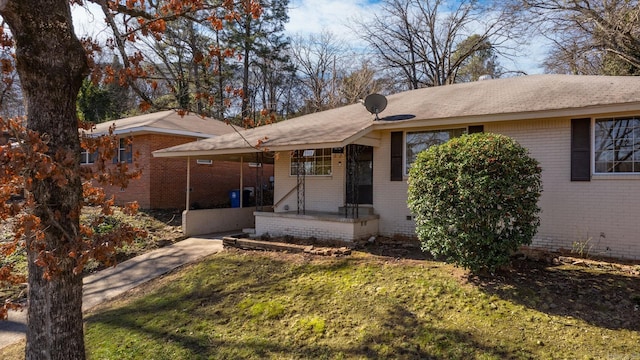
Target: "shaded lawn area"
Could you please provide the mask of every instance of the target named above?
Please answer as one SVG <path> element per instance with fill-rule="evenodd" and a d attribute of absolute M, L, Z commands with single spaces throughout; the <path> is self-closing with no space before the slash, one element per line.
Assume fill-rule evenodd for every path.
<path fill-rule="evenodd" d="M 640 359 L 640 282 L 637 276 L 567 265 L 555 266 L 519 260 L 514 267 L 492 280 L 470 277 L 465 271 L 439 262 L 391 258 L 356 252 L 352 256 L 341 258 L 228 250 L 139 288 L 118 301 L 94 311 L 86 317 L 86 339 L 90 359 L 480 359 Z"/>

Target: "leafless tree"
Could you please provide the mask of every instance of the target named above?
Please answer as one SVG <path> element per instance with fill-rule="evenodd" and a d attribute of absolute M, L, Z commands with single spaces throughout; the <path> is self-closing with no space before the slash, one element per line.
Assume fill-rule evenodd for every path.
<path fill-rule="evenodd" d="M 386 92 L 387 88 L 385 79 L 378 78 L 378 73 L 374 67 L 370 62 L 365 60 L 359 66 L 348 73 L 341 79 L 339 91 L 341 98 L 341 102 L 344 104 L 353 104 L 364 98 L 368 95 L 373 93 Z"/>
<path fill-rule="evenodd" d="M 291 103 L 293 99 L 291 98 L 294 94 L 292 90 L 295 86 L 295 68 L 291 62 L 287 53 L 284 49 L 289 46 L 288 42 L 280 42 L 281 47 L 274 43 L 273 48 L 279 48 L 278 52 L 271 52 L 271 56 L 261 56 L 255 60 L 250 80 L 252 89 L 250 92 L 251 100 L 254 104 L 251 107 L 255 109 L 262 109 L 270 114 L 277 116 L 287 117 L 292 111 Z"/>
<path fill-rule="evenodd" d="M 522 0 L 522 5 L 534 15 L 532 20 L 537 22 L 544 34 L 553 41 L 553 47 L 545 64 L 547 71 L 564 73 L 589 74 L 631 75 L 640 73 L 640 28 L 638 24 L 640 20 L 640 2 L 636 0 Z"/>
<path fill-rule="evenodd" d="M 194 16 L 190 19 L 179 19 L 168 24 L 163 37 L 145 37 L 134 45 L 140 51 L 153 54 L 152 60 L 149 65 L 152 70 L 150 76 L 156 84 L 152 87 L 146 87 L 145 91 L 154 102 L 154 106 L 160 108 L 179 108 L 214 117 L 224 120 L 226 107 L 224 101 L 228 95 L 224 88 L 232 82 L 232 73 L 229 69 L 232 65 L 227 64 L 226 60 L 214 50 L 221 47 L 221 33 L 224 34 L 224 30 L 213 29 L 205 19 L 199 19 Z M 137 85 L 144 88 L 145 83 Z"/>
<path fill-rule="evenodd" d="M 305 37 L 299 35 L 294 37 L 290 51 L 292 60 L 296 68 L 296 81 L 299 89 L 298 96 L 303 101 L 299 106 L 298 114 L 315 112 L 355 103 L 372 93 L 379 92 L 390 93 L 394 83 L 381 72 L 369 59 L 347 47 L 344 41 L 333 33 L 325 30 L 319 34 Z"/>
<path fill-rule="evenodd" d="M 302 113 L 310 113 L 337 107 L 340 103 L 339 90 L 340 73 L 346 60 L 346 45 L 328 30 L 318 34 L 313 34 L 307 37 L 299 35 L 292 39 L 290 52 L 292 61 L 296 67 L 301 93 L 304 100 Z"/>
<path fill-rule="evenodd" d="M 480 51 L 486 50 L 486 45 L 490 44 L 494 53 L 509 56 L 517 49 L 521 36 L 523 22 L 518 18 L 522 15 L 517 7 L 505 6 L 495 6 L 489 1 L 466 0 L 451 2 L 440 0 L 384 0 L 380 11 L 371 19 L 357 20 L 354 28 L 373 49 L 383 65 L 403 78 L 408 89 L 449 84 L 459 81 L 458 72 L 473 55 Z M 465 47 L 459 47 L 463 42 Z"/>

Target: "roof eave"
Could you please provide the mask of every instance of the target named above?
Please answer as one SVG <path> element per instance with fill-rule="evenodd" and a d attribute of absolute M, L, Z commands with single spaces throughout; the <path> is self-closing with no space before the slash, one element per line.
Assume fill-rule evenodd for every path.
<path fill-rule="evenodd" d="M 372 120 L 372 124 L 368 126 L 354 134 L 348 137 L 342 141 L 339 147 L 343 147 L 350 144 L 356 144 L 369 146 L 376 147 L 380 147 L 380 138 L 378 137 L 371 136 L 374 128 L 374 124 Z"/>
<path fill-rule="evenodd" d="M 205 157 L 223 155 L 229 155 L 251 153 L 256 153 L 269 150 L 268 149 L 262 150 L 251 148 L 243 148 L 239 149 L 223 149 L 201 150 L 173 151 L 157 150 L 152 152 L 152 156 L 160 158 L 168 158 Z"/>
<path fill-rule="evenodd" d="M 130 136 L 139 135 L 152 134 L 173 135 L 190 137 L 201 138 L 209 138 L 214 137 L 219 135 L 198 132 L 180 130 L 168 129 L 155 127 L 145 126 L 136 127 L 119 129 L 116 128 L 114 131 L 114 135 L 132 135 Z M 105 132 L 96 132 L 91 134 L 98 136 L 108 134 Z"/>
<path fill-rule="evenodd" d="M 224 155 L 241 154 L 265 152 L 276 152 L 297 150 L 301 149 L 326 148 L 340 147 L 345 146 L 340 142 L 328 142 L 326 143 L 319 143 L 291 144 L 276 146 L 269 146 L 269 144 L 264 144 L 263 146 L 255 148 L 244 148 L 222 149 L 195 150 L 175 151 L 171 151 L 159 150 L 152 152 L 154 157 L 172 158 L 203 157 Z"/>
<path fill-rule="evenodd" d="M 631 103 L 604 105 L 584 106 L 584 107 L 522 112 L 495 114 L 469 115 L 454 117 L 424 119 L 393 122 L 374 123 L 374 130 L 411 128 L 430 126 L 440 126 L 464 124 L 527 120 L 557 118 L 572 118 L 588 116 L 596 116 L 609 114 L 635 112 L 640 111 L 640 101 Z"/>

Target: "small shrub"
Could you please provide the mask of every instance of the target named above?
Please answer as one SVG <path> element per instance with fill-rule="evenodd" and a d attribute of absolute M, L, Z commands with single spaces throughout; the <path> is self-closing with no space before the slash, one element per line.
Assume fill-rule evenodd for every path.
<path fill-rule="evenodd" d="M 584 258 L 588 258 L 590 255 L 593 248 L 593 244 L 591 244 L 592 237 L 588 237 L 586 240 L 582 240 L 574 241 L 572 244 L 572 248 L 571 252 L 578 255 L 580 257 Z"/>
<path fill-rule="evenodd" d="M 94 227 L 94 229 L 95 233 L 100 234 L 106 234 L 113 231 L 116 228 L 121 225 L 122 221 L 117 218 L 113 216 L 106 216 L 103 221 L 103 222 Z"/>
<path fill-rule="evenodd" d="M 511 254 L 523 244 L 530 244 L 539 224 L 539 208 L 537 204 L 542 188 L 540 176 L 541 170 L 536 160 L 530 157 L 525 149 L 513 140 L 505 136 L 494 134 L 473 134 L 453 139 L 439 146 L 434 146 L 419 154 L 410 171 L 408 204 L 415 217 L 417 234 L 424 250 L 475 272 L 482 270 L 494 271 L 498 267 L 507 263 Z"/>

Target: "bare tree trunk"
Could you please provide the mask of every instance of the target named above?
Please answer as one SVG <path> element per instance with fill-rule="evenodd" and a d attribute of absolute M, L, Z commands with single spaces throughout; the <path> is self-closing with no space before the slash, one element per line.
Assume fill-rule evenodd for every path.
<path fill-rule="evenodd" d="M 220 51 L 216 57 L 217 64 L 216 65 L 218 70 L 217 79 L 217 92 L 216 97 L 217 103 L 215 111 L 215 115 L 217 119 L 223 121 L 225 118 L 225 105 L 224 100 L 225 98 L 224 78 L 224 59 Z M 220 31 L 216 29 L 215 34 L 216 47 L 220 50 L 221 46 Z"/>
<path fill-rule="evenodd" d="M 57 153 L 72 154 L 76 160 L 80 153 L 76 109 L 76 99 L 83 78 L 88 71 L 85 51 L 73 32 L 69 0 L 1 0 L 0 5 L 0 14 L 9 26 L 16 42 L 17 70 L 19 74 L 27 108 L 27 127 L 47 136 L 50 156 Z M 55 275 L 49 280 L 45 279 L 43 268 L 35 264 L 39 249 L 33 238 L 27 238 L 29 283 L 29 302 L 26 359 L 85 359 L 82 317 L 82 277 L 73 273 L 73 261 L 62 249 L 70 248 L 78 233 L 82 193 L 81 179 L 79 173 L 79 160 L 65 165 L 72 168 L 64 182 L 57 182 L 51 179 L 40 181 L 34 179 L 33 195 L 36 202 L 34 212 L 41 220 L 45 238 L 44 250 L 53 252 L 60 273 Z"/>
<path fill-rule="evenodd" d="M 191 63 L 194 82 L 195 90 L 196 94 L 201 95 L 196 97 L 196 112 L 201 115 L 204 111 L 205 107 L 201 96 L 204 92 L 201 81 L 199 69 L 201 65 L 196 59 L 199 57 L 197 56 L 200 51 L 198 44 L 196 33 L 193 23 L 189 23 L 188 27 L 189 37 L 189 45 L 191 49 L 192 55 L 192 63 Z M 212 114 L 206 114 L 210 116 Z"/>
<path fill-rule="evenodd" d="M 249 75 L 250 57 L 252 49 L 252 44 L 253 40 L 251 40 L 252 20 L 251 15 L 246 15 L 244 27 L 245 32 L 244 34 L 245 38 L 243 40 L 245 43 L 244 49 L 243 68 L 243 77 L 242 88 L 243 92 L 241 102 L 241 114 L 243 120 L 249 116 Z"/>

